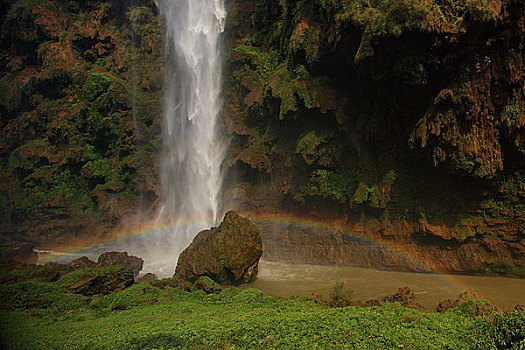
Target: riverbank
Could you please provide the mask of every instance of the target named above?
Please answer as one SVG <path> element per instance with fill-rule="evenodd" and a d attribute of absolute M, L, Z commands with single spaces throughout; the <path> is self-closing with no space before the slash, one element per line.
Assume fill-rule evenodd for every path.
<path fill-rule="evenodd" d="M 21 282 L 0 284 L 0 306 L 3 315 L 0 321 L 0 336 L 2 348 L 17 349 L 52 348 L 62 349 L 83 348 L 151 349 L 156 348 L 228 349 L 239 348 L 276 349 L 330 348 L 369 349 L 397 348 L 420 349 L 494 349 L 503 344 L 521 346 L 525 345 L 525 312 L 519 311 L 503 314 L 482 301 L 467 300 L 457 307 L 444 313 L 428 312 L 403 307 L 396 303 L 375 307 L 358 307 L 330 308 L 325 302 L 302 297 L 286 298 L 265 295 L 256 289 L 241 290 L 228 288 L 207 295 L 195 285 L 190 288 L 171 279 L 136 284 L 126 289 L 104 295 L 84 296 L 64 291 L 65 283 L 72 280 L 72 276 L 66 275 L 55 282 L 44 282 L 40 278 Z"/>

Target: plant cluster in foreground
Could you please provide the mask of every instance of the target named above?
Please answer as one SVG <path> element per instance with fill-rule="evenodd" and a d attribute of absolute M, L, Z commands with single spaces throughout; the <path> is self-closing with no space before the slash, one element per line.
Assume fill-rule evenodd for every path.
<path fill-rule="evenodd" d="M 0 284 L 0 333 L 1 347 L 11 349 L 83 349 L 114 348 L 123 349 L 369 349 L 523 349 L 525 345 L 525 314 L 523 310 L 505 314 L 483 307 L 487 302 L 469 300 L 445 313 L 427 312 L 403 307 L 397 303 L 386 304 L 380 307 L 347 307 L 329 308 L 326 303 L 305 298 L 280 298 L 264 295 L 258 290 L 223 289 L 217 286 L 208 290 L 208 295 L 196 285 L 192 286 L 177 279 L 167 279 L 136 284 L 126 289 L 104 295 L 84 296 L 72 293 L 64 287 L 67 275 L 55 282 L 46 282 L 37 278 L 21 282 Z"/>

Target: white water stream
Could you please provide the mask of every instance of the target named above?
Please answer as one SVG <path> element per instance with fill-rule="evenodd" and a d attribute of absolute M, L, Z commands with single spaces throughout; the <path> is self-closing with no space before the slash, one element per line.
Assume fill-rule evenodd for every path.
<path fill-rule="evenodd" d="M 124 251 L 144 259 L 143 273 L 151 272 L 162 278 L 172 276 L 180 254 L 200 231 L 217 225 L 222 218 L 220 198 L 223 179 L 221 168 L 227 145 L 226 139 L 221 132 L 219 120 L 222 103 L 221 97 L 222 83 L 221 35 L 224 31 L 226 16 L 224 0 L 156 0 L 165 34 L 165 54 L 164 65 L 165 73 L 162 138 L 163 144 L 160 162 L 160 194 L 161 204 L 155 224 L 149 223 L 150 228 L 138 229 L 148 231 L 147 235 L 139 234 L 131 239 L 117 240 L 111 243 L 102 243 L 84 250 L 56 257 L 58 261 L 69 261 L 84 254 L 95 260 L 101 253 L 108 251 Z M 58 252 L 49 252 L 50 259 Z"/>
<path fill-rule="evenodd" d="M 107 245 L 101 244 L 84 253 L 89 256 L 97 256 L 104 251 L 113 250 L 124 251 L 145 259 L 143 273 L 152 272 L 161 277 L 169 277 L 173 275 L 179 254 L 189 245 L 196 234 L 202 230 L 218 224 L 221 213 L 220 197 L 223 177 L 221 169 L 227 143 L 221 133 L 218 120 L 222 106 L 221 95 L 222 73 L 222 63 L 220 51 L 220 38 L 225 26 L 226 13 L 223 0 L 156 0 L 165 34 L 165 53 L 164 64 L 165 74 L 162 135 L 163 146 L 160 162 L 160 195 L 161 203 L 155 229 L 146 236 Z"/>
<path fill-rule="evenodd" d="M 164 144 L 161 165 L 161 173 L 162 219 L 179 222 L 199 222 L 211 224 L 217 223 L 220 208 L 219 199 L 222 182 L 221 167 L 225 149 L 222 136 L 218 132 L 217 121 L 221 105 L 221 65 L 219 38 L 223 31 L 226 13 L 223 2 L 219 0 L 164 0 L 157 3 L 166 26 L 165 95 L 163 139 Z"/>
<path fill-rule="evenodd" d="M 220 49 L 220 37 L 224 29 L 226 14 L 223 0 L 158 0 L 157 4 L 166 29 L 165 38 L 165 94 L 164 99 L 163 144 L 160 173 L 162 203 L 158 218 L 160 225 L 167 224 L 169 227 L 163 236 L 167 238 L 153 243 L 153 247 L 146 249 L 153 254 L 142 254 L 147 264 L 152 261 L 167 268 L 171 267 L 172 272 L 181 251 L 185 249 L 199 231 L 217 224 L 221 214 L 220 197 L 223 178 L 221 168 L 227 143 L 220 131 L 218 120 L 222 104 L 221 98 L 222 64 Z M 151 269 L 157 270 L 158 266 Z"/>

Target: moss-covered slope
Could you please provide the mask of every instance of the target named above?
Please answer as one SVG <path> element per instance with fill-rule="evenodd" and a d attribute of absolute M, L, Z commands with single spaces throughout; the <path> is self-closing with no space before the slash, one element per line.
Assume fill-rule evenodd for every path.
<path fill-rule="evenodd" d="M 41 241 L 88 232 L 93 234 L 102 231 L 123 216 L 137 210 L 139 198 L 151 201 L 155 197 L 156 187 L 155 156 L 158 140 L 159 93 L 162 81 L 160 54 L 160 38 L 155 4 L 150 1 L 103 1 L 3 0 L 1 8 L 0 81 L 0 219 L 3 223 L 0 233 L 5 238 L 21 237 Z"/>

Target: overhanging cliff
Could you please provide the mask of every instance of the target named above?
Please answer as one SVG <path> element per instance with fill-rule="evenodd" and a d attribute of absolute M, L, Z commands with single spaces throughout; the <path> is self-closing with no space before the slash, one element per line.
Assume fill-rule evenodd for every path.
<path fill-rule="evenodd" d="M 278 212 L 344 222 L 348 230 L 399 247 L 447 272 L 502 272 L 523 276 L 525 272 L 525 175 L 524 4 L 519 1 L 327 1 L 264 1 L 231 2 L 230 30 L 233 40 L 229 58 L 230 76 L 226 122 L 227 129 L 235 135 L 229 164 L 238 176 L 230 185 L 230 197 L 240 207 L 259 215 Z M 325 256 L 330 263 L 330 249 L 319 248 L 312 256 Z M 296 243 L 326 246 L 314 238 Z M 352 254 L 339 253 L 347 263 L 352 263 Z"/>

